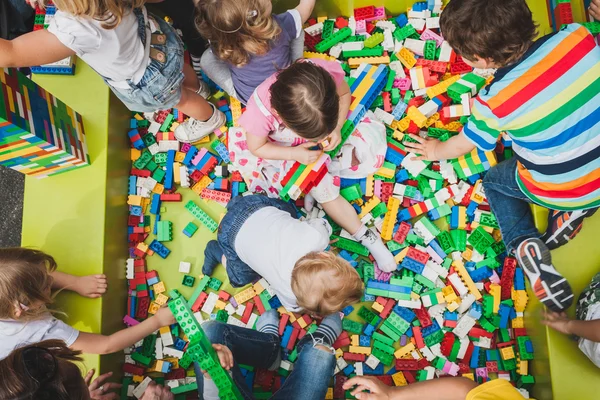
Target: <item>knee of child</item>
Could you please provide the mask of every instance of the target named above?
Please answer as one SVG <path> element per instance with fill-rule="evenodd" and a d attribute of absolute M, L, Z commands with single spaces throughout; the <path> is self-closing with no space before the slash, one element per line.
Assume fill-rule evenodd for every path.
<path fill-rule="evenodd" d="M 211 343 L 221 343 L 223 335 L 224 324 L 218 321 L 210 320 L 202 323 L 202 329 Z"/>
<path fill-rule="evenodd" d="M 332 352 L 331 348 L 328 347 L 323 345 L 315 345 L 314 347 L 319 350 L 324 352 L 329 353 L 331 354 Z"/>

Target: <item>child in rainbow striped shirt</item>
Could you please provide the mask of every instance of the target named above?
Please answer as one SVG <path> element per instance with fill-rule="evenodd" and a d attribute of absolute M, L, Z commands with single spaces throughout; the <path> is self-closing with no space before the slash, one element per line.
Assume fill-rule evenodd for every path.
<path fill-rule="evenodd" d="M 496 216 L 508 251 L 514 252 L 529 278 L 537 297 L 550 309 L 559 312 L 573 304 L 573 294 L 569 284 L 552 265 L 550 250 L 565 244 L 579 232 L 584 218 L 592 215 L 600 204 L 600 51 L 590 31 L 579 24 L 569 24 L 559 31 L 536 39 L 537 29 L 525 0 L 452 0 L 444 10 L 440 20 L 442 33 L 457 54 L 461 55 L 466 63 L 477 68 L 498 68 L 494 79 L 474 100 L 471 117 L 461 133 L 445 142 L 412 136 L 419 142 L 406 147 L 428 160 L 452 159 L 472 151 L 475 147 L 487 151 L 493 150 L 501 133 L 506 132 L 512 140 L 515 157 L 492 168 L 485 177 L 483 184 L 487 199 Z M 548 231 L 541 238 L 531 217 L 530 202 L 551 208 Z"/>

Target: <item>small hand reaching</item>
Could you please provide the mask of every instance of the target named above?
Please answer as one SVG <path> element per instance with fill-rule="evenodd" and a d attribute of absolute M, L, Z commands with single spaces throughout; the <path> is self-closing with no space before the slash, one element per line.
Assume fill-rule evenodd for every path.
<path fill-rule="evenodd" d="M 213 344 L 212 346 L 215 350 L 219 358 L 221 366 L 225 369 L 229 371 L 233 367 L 234 363 L 233 357 L 232 353 L 228 347 L 220 344 Z M 206 371 L 202 371 L 206 378 L 210 378 Z"/>
<path fill-rule="evenodd" d="M 351 392 L 351 394 L 360 400 L 390 400 L 390 388 L 375 377 L 367 377 L 357 376 L 344 383 L 343 388 L 347 390 L 355 386 L 356 386 Z"/>
<path fill-rule="evenodd" d="M 336 129 L 327 137 L 328 145 L 322 150 L 326 151 L 330 151 L 335 149 L 341 142 L 341 133 L 340 131 Z"/>
<path fill-rule="evenodd" d="M 409 136 L 419 143 L 410 142 L 404 143 L 407 150 L 411 152 L 416 154 L 420 154 L 420 156 L 414 158 L 417 160 L 435 161 L 438 159 L 436 155 L 436 149 L 440 142 L 439 140 L 429 138 L 425 139 L 420 137 L 416 135 L 411 135 Z"/>
<path fill-rule="evenodd" d="M 92 369 L 84 376 L 84 380 L 87 386 L 90 394 L 90 399 L 95 400 L 116 400 L 120 398 L 120 396 L 116 391 L 121 388 L 122 385 L 117 383 L 111 382 L 106 383 L 106 381 L 114 374 L 111 372 L 98 376 L 92 383 L 92 378 L 96 370 Z"/>
<path fill-rule="evenodd" d="M 107 290 L 107 279 L 106 275 L 102 274 L 97 274 L 93 275 L 82 276 L 77 278 L 77 283 L 72 289 L 82 296 L 92 298 L 98 298 L 102 296 Z"/>
<path fill-rule="evenodd" d="M 322 150 L 308 150 L 312 147 L 317 146 L 317 144 L 313 142 L 307 142 L 293 148 L 294 154 L 294 159 L 299 162 L 306 165 L 316 162 L 319 158 L 323 152 Z"/>
<path fill-rule="evenodd" d="M 570 327 L 571 318 L 570 320 L 564 312 L 559 313 L 552 311 L 546 310 L 543 317 L 542 324 L 546 325 L 555 330 L 564 334 L 568 335 L 572 334 Z"/>

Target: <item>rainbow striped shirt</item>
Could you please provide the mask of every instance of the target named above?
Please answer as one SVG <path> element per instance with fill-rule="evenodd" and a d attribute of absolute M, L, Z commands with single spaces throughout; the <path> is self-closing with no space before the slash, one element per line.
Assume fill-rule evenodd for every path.
<path fill-rule="evenodd" d="M 590 32 L 580 24 L 570 24 L 560 31 L 538 39 L 518 63 L 498 70 L 492 83 L 475 98 L 472 114 L 463 132 L 479 149 L 487 151 L 494 149 L 498 137 L 504 130 L 512 138 L 514 151 L 518 160 L 516 179 L 521 190 L 534 202 L 551 209 L 562 210 L 586 209 L 600 206 L 600 50 Z"/>

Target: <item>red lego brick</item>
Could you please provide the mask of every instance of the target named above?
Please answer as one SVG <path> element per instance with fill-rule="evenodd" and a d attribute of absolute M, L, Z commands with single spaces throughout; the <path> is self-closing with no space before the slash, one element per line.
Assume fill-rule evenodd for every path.
<path fill-rule="evenodd" d="M 375 6 L 366 6 L 368 7 L 356 8 L 354 10 L 354 18 L 357 20 L 362 20 L 375 17 Z"/>
<path fill-rule="evenodd" d="M 422 336 L 421 329 L 420 327 L 415 326 L 412 328 L 413 332 L 413 336 L 415 340 L 415 344 L 417 348 L 421 349 L 425 347 L 425 344 Z"/>
<path fill-rule="evenodd" d="M 333 343 L 333 348 L 336 349 L 350 345 L 351 341 L 347 332 L 346 331 L 342 331 L 342 333 L 338 336 L 337 340 Z M 282 333 L 279 334 L 282 335 Z"/>
<path fill-rule="evenodd" d="M 257 311 L 258 309 L 259 315 L 262 315 L 265 311 L 264 305 L 263 304 L 259 296 L 257 295 L 253 298 Z"/>
<path fill-rule="evenodd" d="M 282 314 L 280 318 L 279 325 L 279 335 L 282 336 L 284 332 L 286 326 L 290 318 L 291 317 L 287 314 Z"/>
<path fill-rule="evenodd" d="M 422 328 L 426 328 L 432 325 L 432 321 L 427 310 L 423 307 L 419 309 L 414 310 L 415 313 L 420 323 Z"/>
<path fill-rule="evenodd" d="M 182 199 L 182 195 L 179 193 L 174 193 L 170 194 L 162 194 L 160 195 L 160 199 L 161 201 L 170 202 L 180 202 Z"/>
<path fill-rule="evenodd" d="M 402 221 L 400 225 L 393 238 L 393 240 L 401 244 L 405 241 L 408 234 L 410 230 L 410 225 L 406 222 Z"/>
<path fill-rule="evenodd" d="M 252 314 L 252 312 L 254 308 L 254 303 L 251 301 L 249 301 L 246 305 L 245 309 L 243 314 L 241 320 L 244 324 L 247 324 Z"/>
<path fill-rule="evenodd" d="M 133 175 L 137 177 L 149 177 L 151 176 L 151 172 L 148 170 L 143 170 L 132 168 L 130 171 L 130 175 Z"/>
<path fill-rule="evenodd" d="M 396 370 L 399 371 L 415 371 L 419 370 L 419 368 L 417 360 L 411 359 L 396 359 Z"/>
<path fill-rule="evenodd" d="M 429 259 L 429 255 L 428 254 L 418 250 L 416 248 L 410 247 L 406 255 L 406 257 L 407 257 L 416 261 L 422 264 L 426 264 Z"/>
<path fill-rule="evenodd" d="M 366 355 L 364 354 L 356 354 L 348 352 L 344 352 L 343 354 L 343 358 L 347 361 L 353 361 L 364 362 L 366 359 Z"/>
<path fill-rule="evenodd" d="M 387 299 L 386 303 L 384 307 L 384 308 L 380 314 L 380 317 L 385 319 L 386 318 L 390 315 L 396 303 L 394 299 Z"/>
<path fill-rule="evenodd" d="M 186 373 L 185 369 L 181 368 L 175 368 L 165 375 L 165 379 L 167 380 L 180 379 L 185 379 L 186 375 Z"/>
<path fill-rule="evenodd" d="M 444 333 L 444 338 L 442 341 L 440 350 L 445 357 L 449 357 L 453 347 L 456 337 L 453 333 L 449 332 Z"/>
<path fill-rule="evenodd" d="M 377 375 L 379 376 L 375 376 L 376 378 L 388 386 L 394 386 L 392 376 L 390 375 Z"/>
<path fill-rule="evenodd" d="M 292 331 L 292 333 L 288 342 L 286 348 L 291 351 L 294 348 L 300 332 L 300 329 L 296 328 L 295 327 Z"/>
<path fill-rule="evenodd" d="M 192 306 L 191 309 L 193 312 L 198 312 L 202 307 L 207 298 L 208 298 L 208 294 L 204 292 L 202 292 L 198 297 Z"/>
<path fill-rule="evenodd" d="M 150 298 L 148 297 L 138 297 L 137 303 L 136 316 L 135 314 L 136 319 L 146 319 L 148 316 L 148 310 L 150 303 Z"/>
<path fill-rule="evenodd" d="M 509 257 L 505 257 L 504 264 L 501 279 L 501 299 L 504 300 L 510 299 L 512 290 L 514 277 L 516 268 L 516 259 Z"/>
<path fill-rule="evenodd" d="M 348 21 L 346 18 L 339 16 L 341 17 L 337 17 L 334 24 L 336 28 L 341 29 L 348 26 Z"/>
<path fill-rule="evenodd" d="M 145 367 L 129 363 L 125 363 L 122 368 L 123 373 L 127 373 L 135 375 L 144 375 L 145 369 Z"/>

